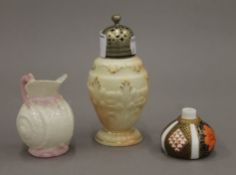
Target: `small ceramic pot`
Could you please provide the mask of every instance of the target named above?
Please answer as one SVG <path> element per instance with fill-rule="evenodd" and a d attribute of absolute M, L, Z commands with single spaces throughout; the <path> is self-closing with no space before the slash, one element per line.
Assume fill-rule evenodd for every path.
<path fill-rule="evenodd" d="M 205 157 L 209 155 L 213 151 L 216 141 L 215 135 L 213 130 L 208 124 L 201 120 L 201 118 L 196 115 L 196 110 L 193 108 L 183 108 L 182 115 L 168 125 L 164 130 L 161 135 L 161 145 L 164 152 L 173 157 L 185 159 L 197 159 Z"/>
<path fill-rule="evenodd" d="M 36 80 L 32 74 L 28 74 L 23 76 L 21 80 L 21 88 L 23 101 L 24 103 L 21 108 L 17 117 L 17 129 L 20 136 L 22 140 L 29 148 L 28 150 L 31 155 L 38 157 L 49 157 L 58 156 L 68 151 L 71 138 L 73 134 L 74 122 L 74 118 L 73 113 L 69 105 L 59 93 L 58 90 L 60 86 L 67 77 L 67 75 L 64 75 L 56 80 Z"/>

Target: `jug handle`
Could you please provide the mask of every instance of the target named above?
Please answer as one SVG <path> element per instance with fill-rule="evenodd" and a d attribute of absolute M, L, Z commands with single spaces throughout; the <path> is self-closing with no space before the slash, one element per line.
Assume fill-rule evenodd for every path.
<path fill-rule="evenodd" d="M 29 101 L 27 96 L 27 92 L 26 91 L 25 86 L 29 81 L 34 79 L 34 78 L 33 74 L 30 73 L 22 76 L 20 85 L 21 91 L 21 93 L 22 99 L 25 105 L 29 107 Z"/>

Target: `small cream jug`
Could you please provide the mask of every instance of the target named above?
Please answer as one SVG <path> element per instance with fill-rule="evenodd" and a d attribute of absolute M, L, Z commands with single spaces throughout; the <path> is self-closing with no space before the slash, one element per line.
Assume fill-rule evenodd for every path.
<path fill-rule="evenodd" d="M 136 54 L 135 41 L 135 37 L 132 30 L 129 27 L 119 24 L 121 17 L 115 14 L 112 18 L 114 25 L 107 28 L 100 32 L 100 57 L 96 58 L 92 67 L 89 73 L 88 84 L 88 88 L 91 100 L 98 116 L 103 126 L 102 129 L 97 132 L 95 139 L 101 144 L 109 146 L 125 146 L 137 144 L 142 140 L 142 136 L 138 129 L 134 128 L 134 125 L 137 121 L 147 100 L 148 90 L 148 74 L 144 67 L 142 60 Z"/>
<path fill-rule="evenodd" d="M 29 148 L 28 150 L 31 155 L 38 157 L 52 157 L 61 155 L 68 151 L 71 138 L 73 134 L 74 124 L 74 118 L 73 113 L 69 105 L 58 91 L 61 85 L 68 76 L 65 74 L 56 80 L 36 80 L 32 74 L 26 74 L 21 79 L 21 90 L 22 98 L 24 103 L 21 108 L 18 114 L 16 123 L 18 132 L 22 140 Z"/>

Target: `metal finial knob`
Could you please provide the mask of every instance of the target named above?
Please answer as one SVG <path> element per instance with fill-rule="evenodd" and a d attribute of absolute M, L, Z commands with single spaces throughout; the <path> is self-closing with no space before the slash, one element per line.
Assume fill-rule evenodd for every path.
<path fill-rule="evenodd" d="M 119 24 L 120 20 L 121 20 L 121 16 L 117 15 L 113 15 L 112 17 L 112 21 L 113 21 L 115 25 Z"/>

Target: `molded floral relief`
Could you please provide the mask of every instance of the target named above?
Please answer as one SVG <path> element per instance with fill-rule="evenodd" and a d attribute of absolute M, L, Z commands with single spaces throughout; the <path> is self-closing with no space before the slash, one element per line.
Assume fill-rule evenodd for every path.
<path fill-rule="evenodd" d="M 133 145 L 139 143 L 142 139 L 142 135 L 134 126 L 140 115 L 142 111 L 143 107 L 147 100 L 148 92 L 148 75 L 146 71 L 140 58 L 135 56 L 130 58 L 124 59 L 111 59 L 97 58 L 94 63 L 90 72 L 87 86 L 89 90 L 91 100 L 94 106 L 96 112 L 103 126 L 103 128 L 97 132 L 95 139 L 99 143 L 110 146 L 124 146 Z"/>
<path fill-rule="evenodd" d="M 116 90 L 109 90 L 102 86 L 98 78 L 96 77 L 93 81 L 89 83 L 90 95 L 93 103 L 98 114 L 102 121 L 104 121 L 104 118 L 113 118 L 114 120 L 118 120 L 122 115 L 122 120 L 126 121 L 130 121 L 130 125 L 131 124 L 135 121 L 142 109 L 146 101 L 148 89 L 147 86 L 144 87 L 140 89 L 133 87 L 130 81 L 126 80 L 121 81 L 119 88 Z"/>

